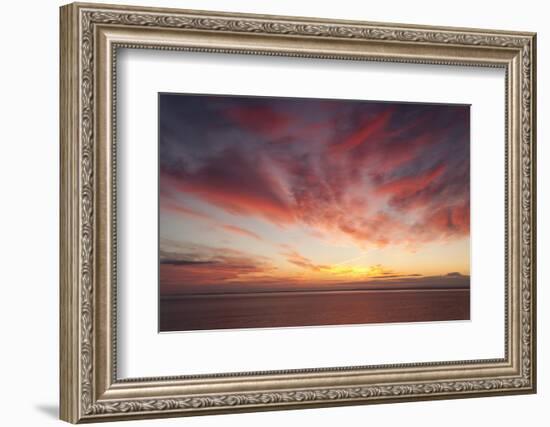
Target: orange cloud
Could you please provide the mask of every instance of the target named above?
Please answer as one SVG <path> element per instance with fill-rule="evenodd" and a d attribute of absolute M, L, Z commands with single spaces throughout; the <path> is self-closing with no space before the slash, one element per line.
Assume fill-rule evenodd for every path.
<path fill-rule="evenodd" d="M 430 230 L 432 235 L 441 235 L 447 237 L 468 235 L 470 230 L 470 208 L 469 203 L 463 203 L 459 205 L 447 206 L 438 209 L 430 214 L 423 222 L 422 226 L 426 229 Z"/>
<path fill-rule="evenodd" d="M 328 268 L 328 265 L 316 264 L 309 259 L 300 254 L 296 250 L 291 250 L 283 253 L 289 263 L 302 268 L 315 271 L 320 271 Z"/>

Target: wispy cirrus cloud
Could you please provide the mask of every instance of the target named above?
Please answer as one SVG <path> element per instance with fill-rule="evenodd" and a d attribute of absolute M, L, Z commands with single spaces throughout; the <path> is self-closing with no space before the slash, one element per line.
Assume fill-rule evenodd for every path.
<path fill-rule="evenodd" d="M 416 273 L 404 273 L 393 271 L 380 264 L 365 266 L 350 264 L 327 265 L 314 263 L 311 259 L 292 249 L 283 253 L 287 261 L 297 268 L 292 272 L 280 269 L 269 260 L 264 257 L 224 247 L 212 247 L 187 243 L 178 243 L 175 252 L 161 251 L 160 274 L 162 296 L 178 295 L 184 289 L 186 293 L 205 293 L 258 291 L 352 289 L 366 289 L 382 287 L 399 289 L 404 288 L 467 287 L 469 283 L 469 276 L 454 272 L 439 276 L 426 276 Z M 174 248 L 173 242 L 165 242 L 167 246 Z"/>
<path fill-rule="evenodd" d="M 287 261 L 295 266 L 308 270 L 318 271 L 317 272 L 330 268 L 326 265 L 321 264 L 317 264 L 312 261 L 306 257 L 302 255 L 295 250 L 290 250 L 286 251 L 281 254 L 286 258 Z"/>
<path fill-rule="evenodd" d="M 351 150 L 362 144 L 369 144 L 373 140 L 379 139 L 384 137 L 394 109 L 393 107 L 388 107 L 383 109 L 379 112 L 373 115 L 370 114 L 366 117 L 358 122 L 357 127 L 340 141 L 338 141 L 330 146 L 330 151 L 334 153 Z"/>
<path fill-rule="evenodd" d="M 404 250 L 452 242 L 468 238 L 470 230 L 469 106 L 275 98 L 163 95 L 160 99 L 160 170 L 161 212 L 182 218 L 181 224 L 206 223 L 220 242 L 257 242 L 264 255 L 268 253 L 280 263 L 315 274 L 330 269 L 331 265 L 306 256 L 296 249 L 297 244 L 310 247 L 309 253 L 314 253 L 315 245 L 348 242 L 362 251 L 397 248 Z M 241 280 L 246 269 L 234 276 L 238 268 L 226 270 L 222 265 L 249 266 L 243 259 L 226 259 L 214 267 L 226 281 Z M 265 274 L 251 269 L 250 276 Z"/>
<path fill-rule="evenodd" d="M 293 117 L 282 110 L 273 109 L 267 104 L 262 105 L 235 105 L 224 110 L 224 114 L 232 121 L 239 126 L 247 130 L 264 135 L 274 136 L 278 133 L 285 132 L 293 121 Z"/>
<path fill-rule="evenodd" d="M 166 213 L 173 213 L 182 216 L 203 221 L 213 228 L 217 228 L 235 235 L 243 236 L 257 240 L 262 242 L 262 239 L 260 235 L 243 227 L 224 223 L 216 218 L 205 213 L 186 206 L 179 201 L 177 202 L 169 199 L 167 200 L 163 197 L 160 202 L 161 210 Z"/>
<path fill-rule="evenodd" d="M 225 230 L 235 234 L 252 238 L 261 241 L 262 239 L 258 234 L 244 228 L 228 224 L 224 224 L 220 227 Z"/>
<path fill-rule="evenodd" d="M 467 107 L 453 106 L 420 106 L 408 104 L 385 104 L 332 102 L 350 111 L 346 114 L 335 108 L 312 108 L 305 100 L 240 98 L 189 97 L 184 99 L 167 97 L 170 102 L 182 102 L 193 106 L 195 116 L 200 111 L 208 115 L 208 127 L 201 125 L 206 119 L 198 120 L 193 132 L 201 137 L 201 147 L 193 152 L 193 141 L 161 142 L 161 146 L 170 156 L 161 156 L 161 187 L 191 195 L 236 215 L 261 218 L 277 225 L 305 223 L 330 233 L 341 232 L 364 245 L 402 244 L 415 239 L 418 243 L 467 235 L 469 231 L 468 210 L 464 205 L 469 198 L 469 159 Z M 162 116 L 166 121 L 162 128 L 178 127 L 179 123 Z M 271 143 L 286 132 L 287 141 L 283 146 Z M 437 234 L 445 225 L 445 218 L 450 218 L 447 233 Z M 239 143 L 223 141 L 229 135 Z M 307 139 L 297 135 L 307 130 Z M 324 100 L 325 107 L 332 103 Z"/>
<path fill-rule="evenodd" d="M 252 216 L 258 215 L 277 223 L 287 223 L 293 221 L 292 210 L 284 191 L 275 177 L 269 171 L 237 149 L 227 149 L 214 155 L 197 168 L 174 167 L 166 166 L 161 169 L 161 185 L 171 188 L 175 191 L 191 194 L 231 213 Z"/>
<path fill-rule="evenodd" d="M 168 249 L 161 249 L 160 256 L 160 271 L 161 293 L 175 293 L 183 284 L 199 290 L 204 286 L 210 287 L 233 281 L 244 282 L 251 276 L 260 279 L 269 275 L 275 268 L 269 260 L 260 256 L 251 256 L 247 253 L 232 248 L 214 247 L 183 242 L 161 241 L 161 246 Z"/>

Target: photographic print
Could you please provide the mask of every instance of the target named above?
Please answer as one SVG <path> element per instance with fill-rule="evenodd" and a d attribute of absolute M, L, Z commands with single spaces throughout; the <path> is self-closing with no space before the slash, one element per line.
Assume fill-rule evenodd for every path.
<path fill-rule="evenodd" d="M 468 320 L 470 316 L 470 113 L 469 105 L 388 102 L 357 100 L 159 93 L 159 331 L 179 331 L 431 321 Z"/>
<path fill-rule="evenodd" d="M 59 418 L 74 423 L 144 419 L 537 393 L 536 117 L 537 35 L 533 32 L 387 23 L 114 5 L 73 3 L 60 8 L 60 88 L 59 390 Z"/>

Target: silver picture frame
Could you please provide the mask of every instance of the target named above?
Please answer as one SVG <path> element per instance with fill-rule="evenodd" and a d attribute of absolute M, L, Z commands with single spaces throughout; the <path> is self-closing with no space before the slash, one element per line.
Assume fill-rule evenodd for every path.
<path fill-rule="evenodd" d="M 60 70 L 61 201 L 60 238 L 60 419 L 73 423 L 255 411 L 528 393 L 536 392 L 536 192 L 535 149 L 536 37 L 535 33 L 316 19 L 78 3 L 61 7 Z M 503 68 L 506 74 L 505 101 L 505 184 L 506 190 L 505 233 L 505 356 L 501 359 L 372 366 L 201 375 L 164 378 L 119 379 L 117 375 L 116 292 L 116 102 L 116 68 L 118 48 L 208 52 L 234 54 L 291 56 L 295 57 Z"/>

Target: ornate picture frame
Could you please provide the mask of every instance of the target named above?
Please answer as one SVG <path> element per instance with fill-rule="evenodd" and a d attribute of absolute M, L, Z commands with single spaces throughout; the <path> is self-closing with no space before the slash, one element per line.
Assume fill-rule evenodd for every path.
<path fill-rule="evenodd" d="M 360 22 L 76 3 L 61 7 L 60 120 L 61 151 L 60 288 L 60 418 L 71 423 L 268 410 L 530 393 L 536 392 L 536 187 L 535 152 L 536 35 L 532 33 Z M 506 110 L 505 220 L 505 357 L 498 359 L 278 371 L 128 379 L 117 378 L 116 284 L 117 252 L 116 217 L 116 74 L 117 48 L 166 50 L 371 61 L 497 67 L 506 70 L 505 106 Z"/>

